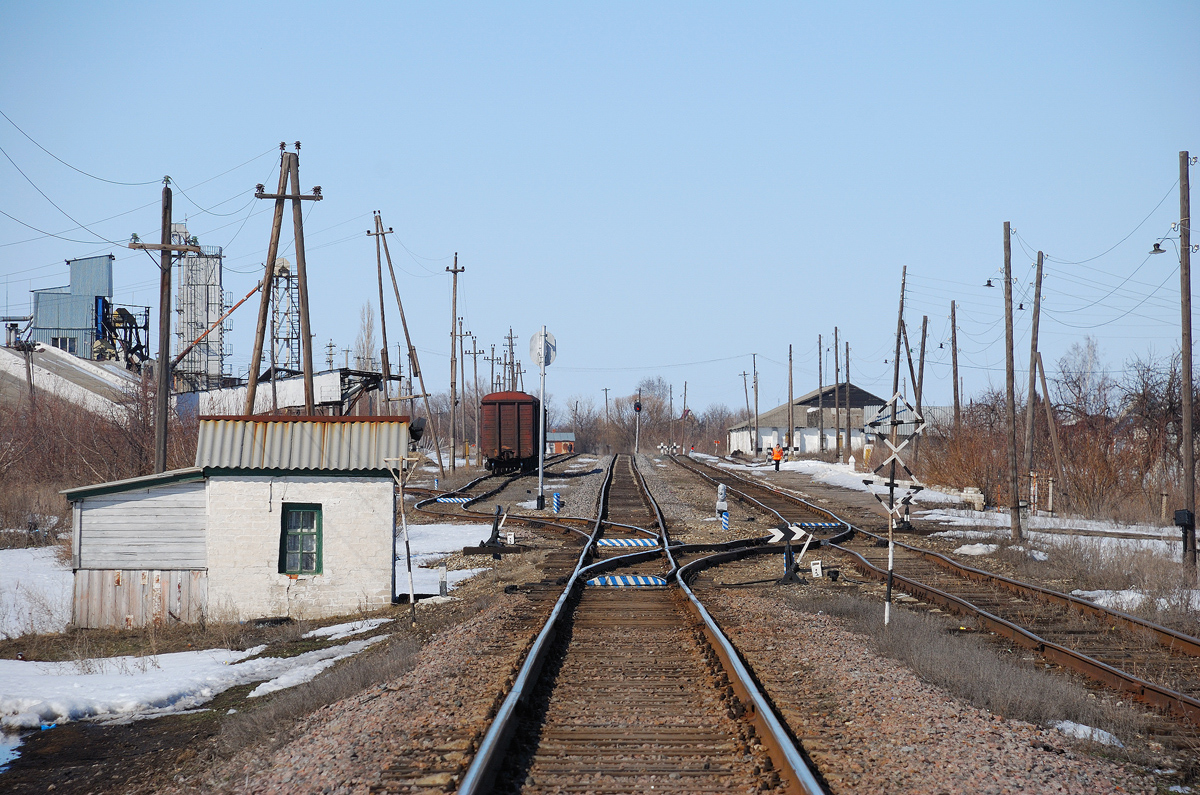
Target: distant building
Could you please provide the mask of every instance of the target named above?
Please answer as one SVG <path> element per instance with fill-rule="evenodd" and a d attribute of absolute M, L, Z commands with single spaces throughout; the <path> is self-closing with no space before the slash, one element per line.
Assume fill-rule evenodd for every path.
<path fill-rule="evenodd" d="M 226 369 L 225 332 L 231 329 L 229 319 L 217 324 L 232 298 L 223 291 L 223 250 L 219 247 L 201 246 L 201 253 L 187 252 L 175 258 L 177 291 L 175 299 L 175 338 L 172 353 L 175 357 L 204 334 L 203 339 L 192 348 L 173 369 L 175 390 L 182 392 L 222 387 Z M 172 228 L 172 245 L 196 244 L 184 223 L 173 223 Z"/>
<path fill-rule="evenodd" d="M 70 271 L 70 282 L 68 286 L 33 290 L 33 318 L 28 340 L 52 346 L 85 359 L 94 359 L 93 346 L 100 332 L 98 318 L 104 318 L 106 302 L 110 301 L 113 294 L 112 267 L 113 255 L 109 254 L 66 261 Z"/>
<path fill-rule="evenodd" d="M 575 450 L 575 434 L 572 432 L 546 432 L 546 454 L 552 454 L 573 453 Z"/>
<path fill-rule="evenodd" d="M 406 455 L 410 428 L 406 417 L 346 419 L 210 417 L 201 419 L 195 467 L 63 491 L 73 508 L 72 567 L 74 571 L 73 624 L 82 628 L 137 627 L 154 624 L 277 617 L 320 618 L 375 609 L 390 603 L 395 593 L 394 541 L 395 505 L 390 460 Z"/>

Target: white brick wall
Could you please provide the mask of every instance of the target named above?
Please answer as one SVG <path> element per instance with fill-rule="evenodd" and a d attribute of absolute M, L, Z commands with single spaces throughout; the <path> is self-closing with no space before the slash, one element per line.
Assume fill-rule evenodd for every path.
<path fill-rule="evenodd" d="M 393 487 L 391 478 L 300 476 L 287 477 L 222 475 L 209 477 L 206 493 L 207 511 L 208 610 L 215 619 L 244 619 L 279 616 L 318 618 L 352 613 L 361 608 L 374 609 L 389 603 L 392 584 Z M 322 574 L 294 579 L 278 573 L 282 503 L 319 503 L 322 507 Z"/>

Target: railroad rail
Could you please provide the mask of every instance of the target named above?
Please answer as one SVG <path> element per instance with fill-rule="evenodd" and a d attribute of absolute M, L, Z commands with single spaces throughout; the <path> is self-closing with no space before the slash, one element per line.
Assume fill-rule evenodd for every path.
<path fill-rule="evenodd" d="M 896 541 L 896 558 L 893 588 L 957 614 L 972 617 L 984 627 L 1047 659 L 1200 727 L 1200 640 L 1121 611 L 1108 609 L 1062 593 L 961 564 L 941 554 Z M 835 515 L 769 485 L 700 462 L 674 458 L 684 468 L 712 482 L 724 482 L 728 490 L 788 521 L 797 513 Z M 850 533 L 823 542 L 826 547 L 843 552 L 863 575 L 878 581 L 885 581 L 886 538 L 844 522 Z M 718 562 L 767 551 L 757 547 L 723 555 Z"/>
<path fill-rule="evenodd" d="M 600 506 L 574 569 L 482 741 L 460 785 L 459 793 L 506 792 L 627 792 L 638 791 L 721 792 L 772 789 L 806 794 L 824 791 L 727 638 L 680 578 L 663 515 L 629 456 L 614 457 L 601 490 Z M 646 540 L 654 544 L 629 553 L 626 546 L 601 544 L 605 541 Z"/>

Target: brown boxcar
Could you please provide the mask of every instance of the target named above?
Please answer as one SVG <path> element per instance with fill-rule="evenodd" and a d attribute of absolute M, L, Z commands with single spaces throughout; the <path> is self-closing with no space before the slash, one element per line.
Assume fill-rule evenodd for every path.
<path fill-rule="evenodd" d="M 481 448 L 488 468 L 496 472 L 503 472 L 535 466 L 538 458 L 539 420 L 540 401 L 532 395 L 515 391 L 506 391 L 485 395 L 481 401 Z"/>

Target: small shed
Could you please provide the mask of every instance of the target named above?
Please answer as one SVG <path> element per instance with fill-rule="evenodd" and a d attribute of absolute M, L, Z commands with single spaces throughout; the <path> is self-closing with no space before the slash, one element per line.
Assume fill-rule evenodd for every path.
<path fill-rule="evenodd" d="M 546 434 L 546 453 L 551 455 L 556 454 L 573 453 L 575 446 L 575 434 L 572 432 L 548 432 Z"/>
<path fill-rule="evenodd" d="M 321 618 L 381 607 L 393 599 L 395 504 L 391 465 L 408 450 L 408 418 L 272 417 L 201 417 L 195 467 L 64 491 L 73 508 L 72 566 L 74 571 L 73 624 L 83 628 L 136 627 L 150 624 L 278 617 Z"/>

